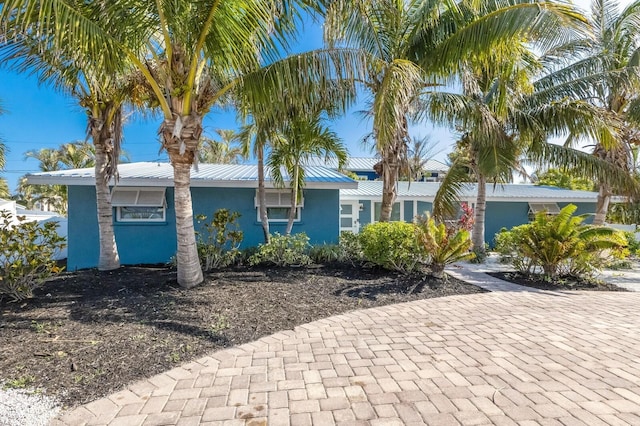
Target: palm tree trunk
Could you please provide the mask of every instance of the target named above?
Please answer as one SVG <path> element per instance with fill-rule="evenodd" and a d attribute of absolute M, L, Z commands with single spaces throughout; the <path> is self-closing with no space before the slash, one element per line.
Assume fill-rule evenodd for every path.
<path fill-rule="evenodd" d="M 472 235 L 473 251 L 477 253 L 485 253 L 485 227 L 486 205 L 486 177 L 480 173 L 476 173 L 478 186 L 477 191 L 477 195 L 475 209 L 475 222 L 473 228 Z"/>
<path fill-rule="evenodd" d="M 191 288 L 203 282 L 203 274 L 198 255 L 193 216 L 193 209 L 190 188 L 190 175 L 191 167 L 194 162 L 199 140 L 202 132 L 202 116 L 195 114 L 184 116 L 174 113 L 173 118 L 165 120 L 161 126 L 160 131 L 163 146 L 167 151 L 174 170 L 174 200 L 176 220 L 177 244 L 177 276 L 179 285 L 186 288 Z M 180 98 L 173 98 L 172 107 L 176 110 L 181 111 L 181 102 Z M 178 120 L 180 120 L 180 130 L 178 136 L 174 134 Z"/>
<path fill-rule="evenodd" d="M 113 226 L 113 211 L 111 203 L 111 197 L 109 189 L 109 178 L 106 171 L 108 160 L 103 141 L 96 139 L 94 134 L 93 140 L 95 147 L 95 177 L 96 195 L 99 237 L 99 255 L 98 270 L 103 271 L 107 271 L 116 269 L 120 267 L 120 261 Z"/>
<path fill-rule="evenodd" d="M 383 178 L 383 190 L 381 208 L 380 217 L 379 222 L 386 222 L 390 221 L 393 207 L 396 197 L 396 187 L 397 167 L 387 162 L 383 164 L 382 176 Z"/>
<path fill-rule="evenodd" d="M 604 225 L 605 223 L 607 213 L 611 195 L 611 192 L 607 184 L 601 184 L 599 190 L 597 201 L 595 216 L 593 221 L 593 225 Z"/>
<path fill-rule="evenodd" d="M 99 256 L 98 269 L 102 271 L 114 270 L 120 267 L 120 260 L 113 225 L 113 212 L 109 187 L 109 182 L 112 177 L 117 177 L 117 164 L 119 160 L 122 131 L 122 110 L 120 106 L 111 102 L 106 102 L 88 114 L 89 130 L 95 149 L 95 158 L 96 196 L 99 236 Z"/>
<path fill-rule="evenodd" d="M 177 265 L 178 269 L 177 274 L 178 283 L 183 287 L 190 288 L 202 283 L 203 279 L 203 275 L 198 254 L 194 228 L 192 200 L 190 190 L 190 173 L 191 165 L 180 162 L 172 162 L 174 170 L 174 199 L 176 219 L 177 245 Z"/>
<path fill-rule="evenodd" d="M 288 220 L 286 231 L 286 235 L 290 235 L 292 230 L 293 224 L 296 217 L 297 204 L 298 186 L 298 175 L 299 173 L 297 165 L 294 171 L 294 176 L 290 178 L 292 179 L 291 184 L 291 192 L 292 190 L 291 199 L 291 207 Z"/>
<path fill-rule="evenodd" d="M 270 240 L 270 234 L 266 203 L 265 179 L 264 164 L 264 149 L 262 146 L 258 151 L 258 186 L 259 208 L 259 213 L 263 231 L 265 244 L 268 244 Z"/>

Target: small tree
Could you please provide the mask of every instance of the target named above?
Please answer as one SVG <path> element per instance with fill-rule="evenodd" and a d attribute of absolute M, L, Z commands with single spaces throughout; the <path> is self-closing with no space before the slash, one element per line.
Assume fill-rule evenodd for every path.
<path fill-rule="evenodd" d="M 237 258 L 240 253 L 239 247 L 243 239 L 243 232 L 239 230 L 237 221 L 241 214 L 237 212 L 231 212 L 227 209 L 219 209 L 214 213 L 212 221 L 204 224 L 204 232 L 198 232 L 198 252 L 203 270 L 207 271 L 231 265 Z M 199 214 L 196 218 L 199 223 L 207 220 L 207 216 Z"/>
<path fill-rule="evenodd" d="M 0 215 L 0 296 L 6 295 L 17 301 L 32 297 L 34 289 L 42 285 L 46 280 L 62 271 L 53 258 L 56 252 L 66 246 L 64 238 L 59 236 L 56 231 L 57 222 L 49 222 L 40 225 L 34 221 L 27 221 L 24 216 L 17 216 L 17 222 L 12 219 L 11 213 L 1 210 Z"/>

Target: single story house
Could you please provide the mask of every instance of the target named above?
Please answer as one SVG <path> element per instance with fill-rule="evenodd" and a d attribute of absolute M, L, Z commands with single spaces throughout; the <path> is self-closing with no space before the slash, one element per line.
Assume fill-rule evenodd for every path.
<path fill-rule="evenodd" d="M 112 202 L 114 210 L 114 227 L 122 264 L 158 263 L 167 262 L 176 252 L 175 214 L 173 199 L 173 171 L 170 164 L 148 162 L 120 164 L 118 184 L 112 186 Z M 327 167 L 307 166 L 305 187 L 297 211 L 293 232 L 306 232 L 312 244 L 335 243 L 341 231 L 359 232 L 364 225 L 377 221 L 380 214 L 382 181 L 355 181 Z M 258 213 L 257 180 L 257 165 L 226 165 L 202 164 L 190 174 L 194 215 L 205 214 L 210 219 L 216 210 L 223 208 L 240 213 L 239 226 L 244 233 L 243 247 L 255 246 L 264 241 Z M 501 229 L 527 223 L 535 212 L 545 210 L 552 214 L 571 203 L 576 204 L 578 214 L 595 212 L 597 193 L 523 184 L 488 185 L 485 236 L 487 243 L 492 244 L 494 235 Z M 68 186 L 68 270 L 97 266 L 99 252 L 94 169 L 77 169 L 27 174 L 28 182 L 34 184 L 59 184 Z M 440 182 L 398 182 L 397 199 L 393 207 L 392 219 L 410 222 L 431 209 Z M 290 207 L 290 190 L 277 188 L 267 179 L 267 204 L 271 232 L 284 232 Z M 463 186 L 461 201 L 474 206 L 476 197 L 475 183 Z"/>
<path fill-rule="evenodd" d="M 119 181 L 112 188 L 112 203 L 114 210 L 114 226 L 121 264 L 161 263 L 169 261 L 177 250 L 173 188 L 173 169 L 169 163 L 142 162 L 119 165 Z M 224 208 L 241 213 L 238 225 L 244 233 L 243 247 L 256 246 L 264 240 L 259 218 L 257 190 L 258 178 L 256 165 L 237 165 L 201 164 L 191 172 L 191 190 L 194 215 L 205 214 L 210 221 L 215 210 Z M 26 176 L 30 184 L 58 184 L 68 186 L 68 270 L 93 267 L 98 264 L 99 246 L 94 168 L 35 173 Z M 336 243 L 339 235 L 339 189 L 356 189 L 357 182 L 331 169 L 320 167 L 306 167 L 306 184 L 298 204 L 297 218 L 293 228 L 293 233 L 304 232 L 309 236 L 311 244 Z M 269 178 L 266 183 L 270 231 L 284 233 L 290 208 L 290 189 L 276 189 Z"/>
<path fill-rule="evenodd" d="M 66 218 L 55 212 L 35 210 L 30 210 L 12 200 L 0 199 L 0 211 L 4 211 L 10 213 L 12 218 L 12 223 L 16 224 L 19 223 L 18 216 L 25 218 L 25 221 L 35 221 L 41 224 L 53 221 L 57 223 L 56 231 L 59 236 L 66 238 L 67 236 L 67 227 L 68 223 Z M 67 248 L 65 247 L 54 254 L 53 259 L 56 260 L 61 260 L 67 258 Z"/>
<path fill-rule="evenodd" d="M 488 244 L 492 245 L 494 236 L 502 228 L 509 228 L 528 222 L 536 212 L 545 210 L 551 214 L 557 213 L 566 205 L 574 203 L 577 207 L 576 214 L 595 213 L 597 198 L 597 192 L 581 191 L 529 184 L 487 184 L 485 238 Z M 377 221 L 380 215 L 382 187 L 383 181 L 358 181 L 358 188 L 340 189 L 340 198 L 341 208 L 340 212 L 341 230 L 357 232 L 367 224 Z M 392 220 L 411 221 L 417 216 L 432 210 L 432 205 L 440 184 L 435 182 L 399 182 L 397 188 L 397 198 L 392 211 Z M 466 184 L 462 189 L 460 200 L 474 207 L 477 193 L 476 184 Z M 622 201 L 616 198 L 612 201 Z"/>
<path fill-rule="evenodd" d="M 349 157 L 343 169 L 345 171 L 351 172 L 357 175 L 359 179 L 366 180 L 376 180 L 381 177 L 375 172 L 374 167 L 381 159 L 370 157 Z M 423 181 L 441 181 L 450 168 L 446 165 L 436 160 L 429 159 L 423 166 Z M 306 164 L 310 166 L 315 166 L 326 167 L 337 170 L 338 164 L 335 158 L 326 159 L 321 157 L 317 157 L 307 160 Z"/>

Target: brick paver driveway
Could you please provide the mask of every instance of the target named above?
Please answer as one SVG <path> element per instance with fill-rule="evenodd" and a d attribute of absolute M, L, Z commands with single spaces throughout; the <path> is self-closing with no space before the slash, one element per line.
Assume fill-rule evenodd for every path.
<path fill-rule="evenodd" d="M 123 391 L 64 414 L 53 424 L 186 425 L 306 425 L 358 424 L 381 425 L 407 424 L 462 425 L 498 424 L 504 425 L 640 424 L 640 293 L 573 293 L 529 292 L 515 286 L 503 286 L 500 292 L 419 301 L 350 313 L 315 322 L 204 358 L 132 386 Z"/>

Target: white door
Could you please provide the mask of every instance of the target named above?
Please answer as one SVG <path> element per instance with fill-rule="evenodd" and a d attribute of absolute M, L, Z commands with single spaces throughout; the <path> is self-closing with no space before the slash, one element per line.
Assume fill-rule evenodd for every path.
<path fill-rule="evenodd" d="M 340 232 L 346 231 L 350 231 L 354 233 L 359 233 L 359 205 L 358 201 L 341 201 L 340 206 Z"/>

